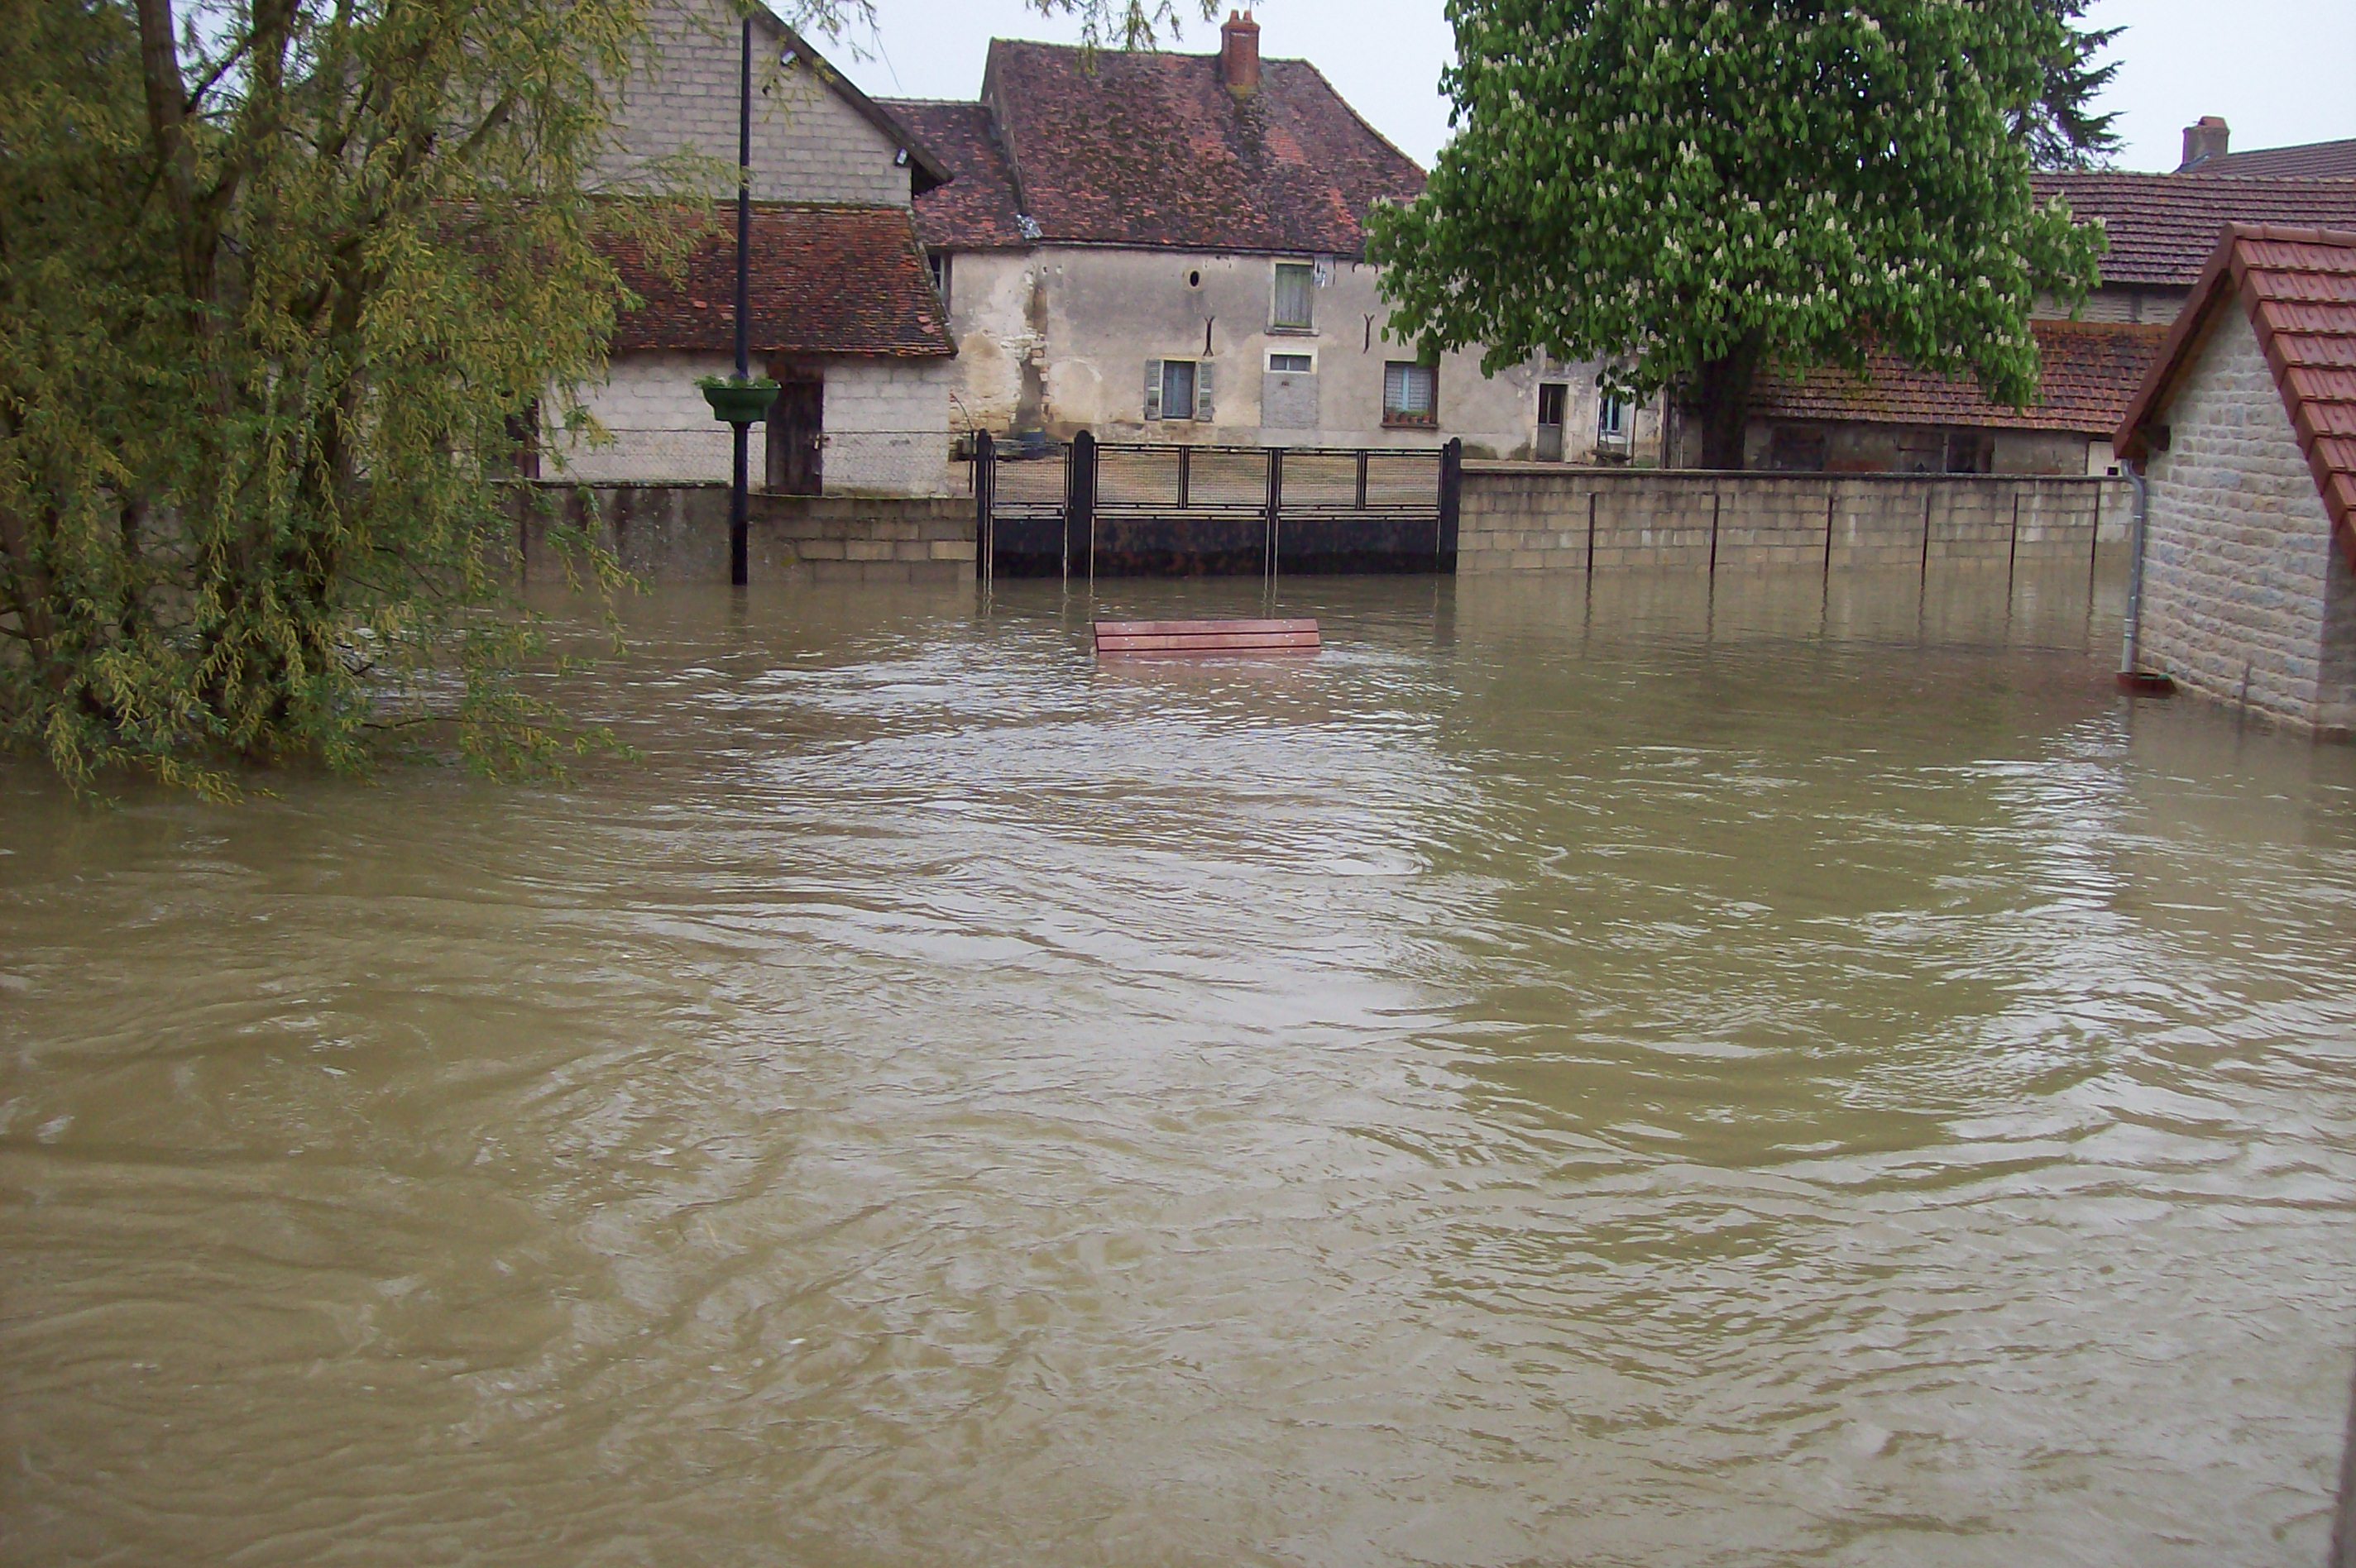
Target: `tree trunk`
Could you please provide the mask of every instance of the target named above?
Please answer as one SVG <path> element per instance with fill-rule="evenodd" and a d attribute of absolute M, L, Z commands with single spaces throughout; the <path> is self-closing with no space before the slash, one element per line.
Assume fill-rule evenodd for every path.
<path fill-rule="evenodd" d="M 1724 355 L 1702 364 L 1693 382 L 1692 406 L 1700 424 L 1702 445 L 1700 464 L 1704 469 L 1739 471 L 1744 467 L 1744 443 L 1751 389 L 1763 355 L 1763 339 L 1756 333 L 1738 340 Z"/>

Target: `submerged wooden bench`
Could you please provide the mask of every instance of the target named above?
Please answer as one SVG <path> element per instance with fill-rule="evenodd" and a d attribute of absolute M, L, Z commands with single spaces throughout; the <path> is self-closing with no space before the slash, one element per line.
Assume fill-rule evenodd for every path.
<path fill-rule="evenodd" d="M 1317 620 L 1312 619 L 1272 620 L 1097 622 L 1094 626 L 1096 653 L 1100 656 L 1179 656 L 1235 653 L 1316 653 L 1323 646 Z"/>

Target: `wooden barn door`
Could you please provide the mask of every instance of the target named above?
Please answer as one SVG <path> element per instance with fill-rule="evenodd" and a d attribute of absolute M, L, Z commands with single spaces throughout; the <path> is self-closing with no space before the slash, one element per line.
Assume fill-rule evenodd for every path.
<path fill-rule="evenodd" d="M 796 495 L 819 495 L 823 486 L 823 382 L 818 376 L 806 372 L 778 372 L 779 392 L 766 424 L 766 482 L 770 491 Z"/>

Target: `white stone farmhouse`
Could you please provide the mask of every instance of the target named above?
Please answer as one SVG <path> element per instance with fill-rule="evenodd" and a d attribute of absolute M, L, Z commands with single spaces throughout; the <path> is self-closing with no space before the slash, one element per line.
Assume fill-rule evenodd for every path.
<path fill-rule="evenodd" d="M 912 133 L 841 77 L 792 29 L 764 9 L 755 11 L 750 283 L 752 368 L 782 383 L 755 464 L 769 488 L 794 493 L 939 494 L 947 482 L 954 347 L 915 231 L 910 203 L 948 176 Z M 711 162 L 716 232 L 691 256 L 683 281 L 661 278 L 625 245 L 615 255 L 641 304 L 618 322 L 607 379 L 586 398 L 589 410 L 615 439 L 610 445 L 552 442 L 542 476 L 610 480 L 715 480 L 728 476 L 730 439 L 700 394 L 697 377 L 730 374 L 734 366 L 734 182 L 740 94 L 740 14 L 723 0 L 658 0 L 641 64 L 621 89 L 611 148 L 599 171 L 602 188 L 622 198 L 660 187 L 685 153 Z"/>
<path fill-rule="evenodd" d="M 1459 435 L 1471 456 L 1624 459 L 1657 447 L 1657 418 L 1599 400 L 1593 367 L 1519 366 L 1488 378 L 1475 351 L 1421 359 L 1415 347 L 1386 339 L 1388 312 L 1365 253 L 1366 215 L 1377 202 L 1414 197 L 1424 173 L 1363 120 L 1309 61 L 1259 58 L 1259 27 L 1247 16 L 1229 16 L 1218 55 L 1081 49 L 1001 38 L 991 43 L 979 101 L 886 101 L 885 108 L 943 157 L 955 180 L 916 198 L 917 222 L 946 299 L 958 354 L 958 419 L 963 428 L 1065 438 L 1085 429 L 1106 440 L 1293 446 L 1431 446 Z"/>
<path fill-rule="evenodd" d="M 2236 225 L 2219 244 L 2116 432 L 2121 456 L 2143 464 L 2148 485 L 2137 654 L 2139 667 L 2310 732 L 2344 737 L 2356 726 L 2356 232 Z"/>

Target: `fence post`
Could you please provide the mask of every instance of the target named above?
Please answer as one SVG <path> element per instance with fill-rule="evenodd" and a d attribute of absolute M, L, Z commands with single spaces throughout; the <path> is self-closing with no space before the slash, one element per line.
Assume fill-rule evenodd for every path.
<path fill-rule="evenodd" d="M 1073 439 L 1066 450 L 1066 501 L 1063 544 L 1064 575 L 1068 580 L 1074 553 L 1085 544 L 1092 578 L 1097 470 L 1097 440 L 1091 432 L 1083 430 Z"/>
<path fill-rule="evenodd" d="M 993 436 L 987 430 L 976 432 L 972 457 L 977 554 L 977 577 L 986 585 L 991 581 L 994 564 L 994 534 L 995 444 Z"/>
<path fill-rule="evenodd" d="M 1462 475 L 1462 439 L 1451 438 L 1441 447 L 1439 485 L 1439 520 L 1436 545 L 1437 562 L 1441 570 L 1452 571 L 1457 554 Z"/>
<path fill-rule="evenodd" d="M 1279 555 L 1280 545 L 1280 518 L 1283 458 L 1283 448 L 1270 446 L 1268 450 L 1267 483 L 1264 524 L 1264 580 L 1273 581 L 1279 570 Z"/>

